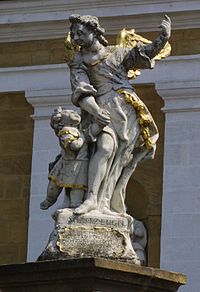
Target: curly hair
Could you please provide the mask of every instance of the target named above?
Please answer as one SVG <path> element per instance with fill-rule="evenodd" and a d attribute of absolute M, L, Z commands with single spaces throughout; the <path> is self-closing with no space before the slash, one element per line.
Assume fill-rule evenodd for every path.
<path fill-rule="evenodd" d="M 108 44 L 108 42 L 104 36 L 103 36 L 105 32 L 104 28 L 103 28 L 100 26 L 98 18 L 96 16 L 84 15 L 83 16 L 76 14 L 74 14 L 70 16 L 69 19 L 72 24 L 70 28 L 71 29 L 73 24 L 75 23 L 79 23 L 85 25 L 88 29 L 93 31 L 95 33 L 96 37 L 101 44 L 105 46 L 109 45 Z"/>

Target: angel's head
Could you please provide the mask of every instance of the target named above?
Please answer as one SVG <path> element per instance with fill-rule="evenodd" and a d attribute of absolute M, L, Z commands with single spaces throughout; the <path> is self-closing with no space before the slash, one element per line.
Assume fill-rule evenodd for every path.
<path fill-rule="evenodd" d="M 102 45 L 107 46 L 108 42 L 107 41 L 103 35 L 105 31 L 99 24 L 98 18 L 95 16 L 86 15 L 82 16 L 78 15 L 70 15 L 69 19 L 71 23 L 70 32 L 71 30 L 71 36 L 75 43 L 81 47 L 89 47 L 93 44 L 95 37 Z"/>

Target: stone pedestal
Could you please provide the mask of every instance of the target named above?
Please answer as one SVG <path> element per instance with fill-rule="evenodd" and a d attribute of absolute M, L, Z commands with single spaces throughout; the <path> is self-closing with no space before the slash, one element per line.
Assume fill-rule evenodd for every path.
<path fill-rule="evenodd" d="M 157 269 L 143 267 L 133 264 L 99 258 L 84 258 L 80 259 L 56 261 L 51 261 L 32 263 L 0 266 L 0 291 L 3 292 L 47 292 L 77 292 L 81 291 L 94 292 L 96 291 L 101 292 L 141 292 L 145 291 L 154 292 L 171 292 L 177 291 L 180 285 L 185 284 L 186 278 L 184 275 L 176 273 L 164 271 Z"/>
<path fill-rule="evenodd" d="M 133 248 L 133 243 L 131 242 L 130 233 L 133 223 L 133 219 L 128 215 L 125 217 L 120 216 L 104 215 L 96 211 L 83 215 L 74 215 L 72 210 L 68 209 L 58 210 L 54 216 L 55 222 L 55 228 L 51 235 L 48 243 L 45 249 L 38 259 L 39 261 L 43 260 L 62 259 L 66 259 L 88 257 L 98 257 L 130 261 L 133 263 L 140 264 L 140 259 Z"/>

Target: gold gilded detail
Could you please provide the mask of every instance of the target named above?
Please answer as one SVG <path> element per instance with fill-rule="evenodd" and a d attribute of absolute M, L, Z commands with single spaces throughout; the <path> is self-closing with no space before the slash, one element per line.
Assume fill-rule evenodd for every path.
<path fill-rule="evenodd" d="M 61 129 L 58 134 L 58 136 L 62 137 L 64 135 L 69 135 L 69 137 L 65 140 L 62 141 L 64 148 L 67 149 L 69 145 L 70 144 L 74 141 L 78 139 L 80 135 L 77 133 L 72 133 L 72 131 L 64 129 Z"/>
<path fill-rule="evenodd" d="M 117 37 L 116 46 L 126 47 L 133 48 L 137 45 L 138 41 L 146 45 L 151 43 L 153 42 L 145 38 L 140 35 L 136 34 L 134 29 L 128 30 L 124 29 L 119 32 L 119 33 Z M 64 43 L 64 59 L 67 63 L 71 62 L 75 54 L 76 53 L 80 50 L 80 46 L 76 45 L 72 38 L 70 33 L 69 31 L 66 35 Z M 159 60 L 163 58 L 165 58 L 170 55 L 171 49 L 171 45 L 167 42 L 164 47 L 154 58 L 154 60 Z M 141 74 L 141 73 L 139 69 L 134 69 L 136 70 L 129 70 L 127 74 L 130 79 L 135 78 Z"/>
<path fill-rule="evenodd" d="M 68 63 L 72 60 L 76 52 L 78 52 L 80 49 L 80 47 L 74 43 L 74 42 L 71 37 L 70 32 L 68 32 L 65 39 L 64 44 L 64 60 Z"/>
<path fill-rule="evenodd" d="M 75 133 L 69 130 L 63 129 L 61 129 L 58 134 L 60 136 L 64 135 L 69 134 L 73 135 L 75 138 L 79 138 L 80 135 L 77 133 Z"/>
<path fill-rule="evenodd" d="M 160 54 L 157 54 L 154 58 L 154 60 L 160 60 L 169 56 L 171 52 L 171 44 L 170 46 L 169 42 L 167 42 L 164 47 L 159 53 Z"/>
<path fill-rule="evenodd" d="M 151 43 L 153 42 L 149 40 L 137 34 L 136 34 L 134 29 L 128 30 L 124 29 L 122 30 L 121 30 L 117 38 L 117 46 L 133 48 L 137 45 L 138 42 L 144 43 L 142 44 L 146 45 Z M 165 58 L 170 55 L 171 49 L 171 45 L 167 42 L 164 47 L 159 53 L 159 54 L 154 57 L 154 60 L 159 60 L 163 58 Z M 136 69 L 134 70 L 129 70 L 127 76 L 128 74 L 128 78 L 132 79 L 133 78 L 134 79 L 141 74 L 140 70 Z"/>
<path fill-rule="evenodd" d="M 151 116 L 149 114 L 145 114 L 141 112 L 139 122 L 140 126 L 141 125 L 147 126 L 150 125 L 153 120 Z"/>
<path fill-rule="evenodd" d="M 152 122 L 153 124 L 153 120 L 151 116 L 146 109 L 142 101 L 140 100 L 135 96 L 129 92 L 123 89 L 119 89 L 116 91 L 120 94 L 123 94 L 124 98 L 126 102 L 132 105 L 138 115 L 139 119 L 140 133 L 145 143 L 146 148 L 149 150 L 153 148 L 154 144 L 151 139 L 152 136 L 150 128 L 151 124 Z"/>
<path fill-rule="evenodd" d="M 124 29 L 120 31 L 118 36 L 117 38 L 117 42 L 118 46 L 124 47 L 128 47 L 133 48 L 137 45 L 138 42 L 141 42 L 145 44 L 150 44 L 151 42 L 151 41 L 137 34 L 135 34 L 135 30 L 134 29 L 128 30 Z"/>
<path fill-rule="evenodd" d="M 50 175 L 47 177 L 52 180 L 52 181 L 56 183 L 56 185 L 60 187 L 67 188 L 78 189 L 87 190 L 87 186 L 82 184 L 69 184 L 61 183 L 57 177 Z"/>
<path fill-rule="evenodd" d="M 63 141 L 63 145 L 66 150 L 69 146 L 69 144 L 71 144 L 74 140 L 75 142 L 76 138 L 72 137 L 68 138 L 67 140 Z"/>

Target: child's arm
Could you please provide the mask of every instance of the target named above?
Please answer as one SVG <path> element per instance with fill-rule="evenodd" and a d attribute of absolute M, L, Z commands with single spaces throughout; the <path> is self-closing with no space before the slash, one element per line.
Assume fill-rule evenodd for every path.
<path fill-rule="evenodd" d="M 70 143 L 69 146 L 72 151 L 77 151 L 83 146 L 84 140 L 85 139 L 79 138 L 78 139 Z"/>

